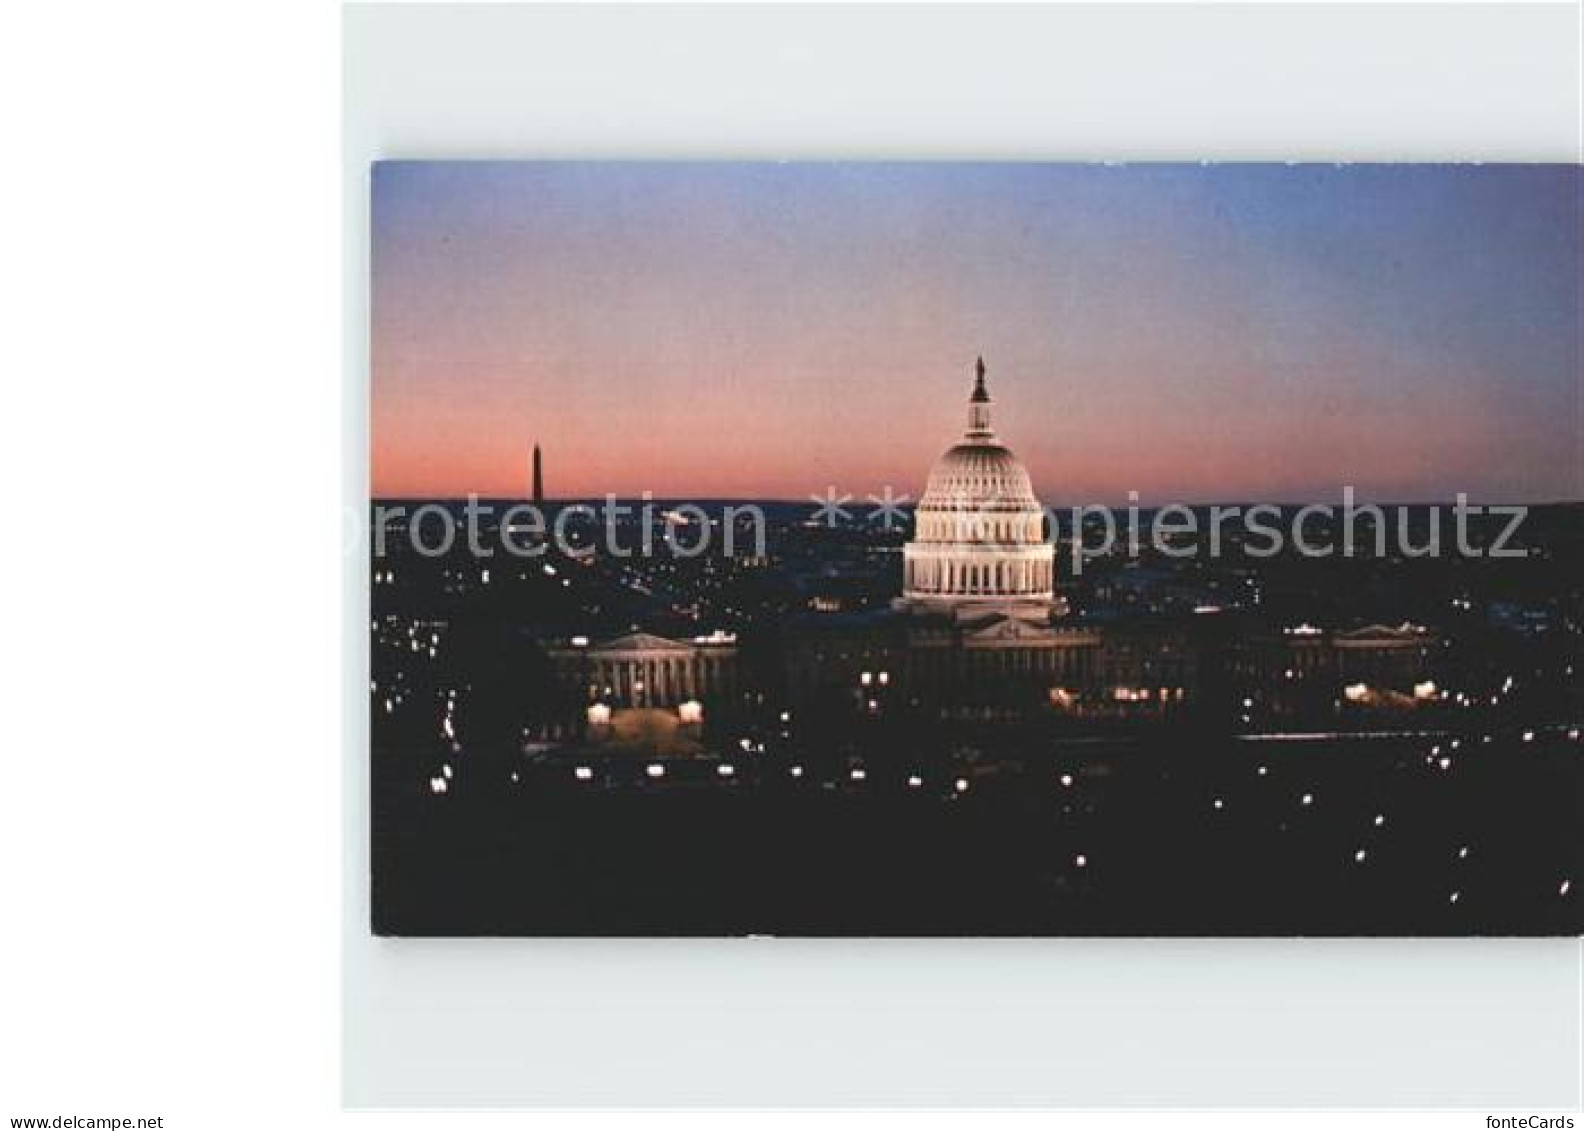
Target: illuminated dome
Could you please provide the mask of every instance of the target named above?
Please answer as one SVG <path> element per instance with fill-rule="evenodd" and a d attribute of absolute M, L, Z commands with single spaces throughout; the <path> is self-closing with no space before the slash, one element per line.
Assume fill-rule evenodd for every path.
<path fill-rule="evenodd" d="M 991 401 L 986 388 L 983 359 L 978 361 L 964 440 L 946 451 L 933 467 L 915 514 L 915 538 L 904 547 L 904 603 L 920 609 L 962 612 L 993 611 L 1049 613 L 1054 584 L 1054 547 L 1044 537 L 1044 515 L 1025 468 L 1009 449 L 997 441 L 990 424 Z"/>
<path fill-rule="evenodd" d="M 1007 447 L 993 442 L 957 444 L 941 456 L 930 473 L 923 499 L 924 505 L 958 502 L 969 507 L 988 505 L 998 508 L 1008 504 L 1038 506 L 1028 474 L 1022 464 Z"/>

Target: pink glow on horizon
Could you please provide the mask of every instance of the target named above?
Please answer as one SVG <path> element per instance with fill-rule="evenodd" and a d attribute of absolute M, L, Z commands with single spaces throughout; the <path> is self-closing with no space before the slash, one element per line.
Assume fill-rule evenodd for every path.
<path fill-rule="evenodd" d="M 1567 269 L 1578 244 L 1547 250 L 1545 224 L 1565 224 L 1576 181 L 1446 175 L 1320 172 L 1065 168 L 1046 173 L 984 168 L 689 166 L 396 166 L 376 193 L 371 468 L 375 496 L 525 496 L 533 444 L 542 444 L 549 497 L 806 498 L 832 485 L 859 498 L 888 486 L 916 497 L 935 458 L 960 435 L 975 354 L 985 354 L 999 436 L 1022 457 L 1047 504 L 1172 501 L 1337 499 L 1345 483 L 1378 500 L 1578 497 L 1577 303 L 1568 322 Z M 1479 210 L 1485 244 L 1466 247 L 1467 214 Z"/>

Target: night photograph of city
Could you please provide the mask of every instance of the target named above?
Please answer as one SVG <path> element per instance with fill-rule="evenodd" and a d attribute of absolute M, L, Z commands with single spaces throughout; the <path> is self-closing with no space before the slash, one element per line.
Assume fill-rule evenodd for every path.
<path fill-rule="evenodd" d="M 1578 166 L 433 162 L 373 166 L 368 591 L 372 931 L 395 936 L 1573 936 L 1584 919 L 1584 456 L 1581 452 L 1581 176 Z"/>

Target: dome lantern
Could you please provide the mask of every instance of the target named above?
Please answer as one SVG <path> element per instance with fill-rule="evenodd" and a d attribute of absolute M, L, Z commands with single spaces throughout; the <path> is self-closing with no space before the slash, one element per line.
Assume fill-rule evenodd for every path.
<path fill-rule="evenodd" d="M 975 369 L 976 373 L 975 384 L 970 398 L 969 411 L 969 422 L 966 436 L 970 439 L 992 439 L 994 435 L 990 422 L 990 411 L 991 401 L 985 382 L 986 367 L 982 355 L 977 359 Z"/>

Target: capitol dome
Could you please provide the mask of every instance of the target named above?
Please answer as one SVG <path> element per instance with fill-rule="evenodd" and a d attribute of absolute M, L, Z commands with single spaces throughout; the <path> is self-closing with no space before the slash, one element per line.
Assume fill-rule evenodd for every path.
<path fill-rule="evenodd" d="M 935 464 L 928 479 L 924 499 L 937 502 L 961 500 L 970 505 L 1024 504 L 1035 500 L 1030 480 L 1024 466 L 1009 449 L 997 442 L 961 443 L 947 450 Z"/>
<path fill-rule="evenodd" d="M 931 470 L 925 491 L 915 511 L 915 538 L 904 547 L 904 603 L 922 610 L 1049 612 L 1054 585 L 1054 546 L 1045 539 L 1043 510 L 1035 496 L 1027 470 L 1009 449 L 997 441 L 990 423 L 991 402 L 985 383 L 985 366 L 980 358 L 970 399 L 968 426 L 962 441 L 946 451 Z"/>

